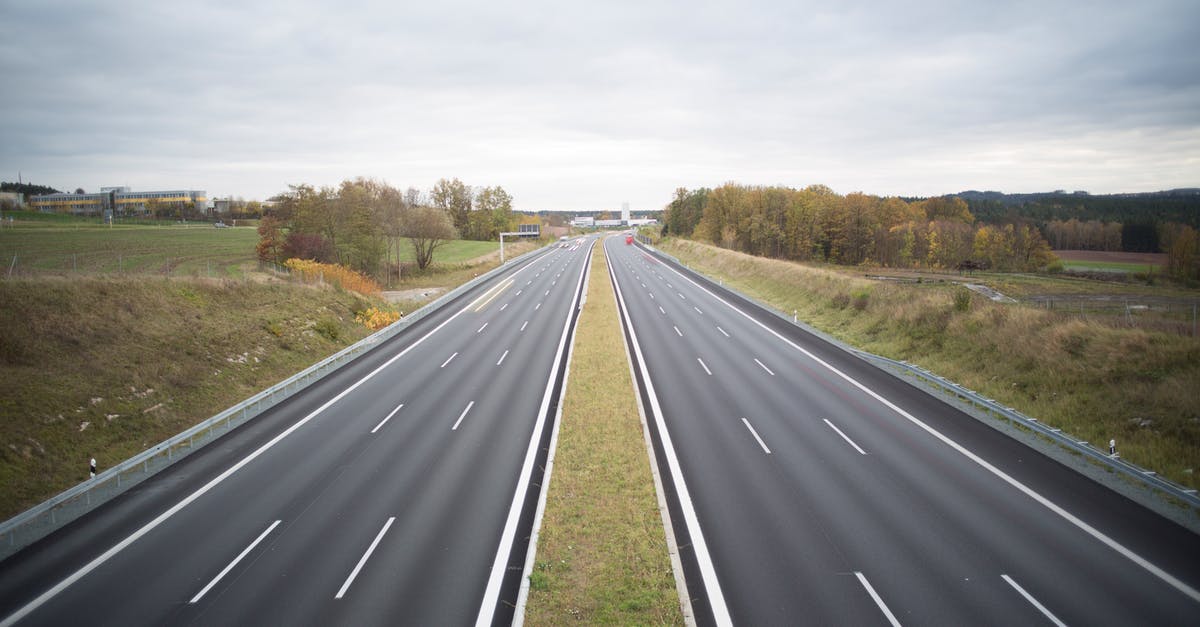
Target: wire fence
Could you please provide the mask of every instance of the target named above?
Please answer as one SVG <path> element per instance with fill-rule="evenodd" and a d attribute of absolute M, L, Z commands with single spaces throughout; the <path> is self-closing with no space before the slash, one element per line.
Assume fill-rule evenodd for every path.
<path fill-rule="evenodd" d="M 1025 298 L 1021 302 L 1026 305 L 1058 313 L 1065 317 L 1075 317 L 1117 326 L 1164 332 L 1194 337 L 1198 337 L 1198 314 L 1200 310 L 1200 299 L 1150 297 L 1146 296 L 1103 295 L 1041 295 Z"/>

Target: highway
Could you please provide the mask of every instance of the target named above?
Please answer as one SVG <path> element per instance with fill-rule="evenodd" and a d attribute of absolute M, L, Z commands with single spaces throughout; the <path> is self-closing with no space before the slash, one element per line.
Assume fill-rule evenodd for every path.
<path fill-rule="evenodd" d="M 431 625 L 508 624 L 511 620 L 550 431 L 591 250 L 591 240 L 579 240 L 570 248 L 555 247 L 516 265 L 282 404 L 128 492 L 0 564 L 0 625 L 280 624 Z"/>
<path fill-rule="evenodd" d="M 1196 624 L 1200 614 L 1200 537 L 834 346 L 623 239 L 608 238 L 606 252 L 677 540 L 690 595 L 699 624 L 780 625 L 815 624 L 969 625 L 992 624 L 1153 625 Z"/>

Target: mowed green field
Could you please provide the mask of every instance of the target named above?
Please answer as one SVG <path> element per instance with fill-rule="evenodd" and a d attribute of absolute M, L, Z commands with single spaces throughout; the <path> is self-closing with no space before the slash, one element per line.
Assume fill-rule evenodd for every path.
<path fill-rule="evenodd" d="M 259 237 L 256 230 L 250 227 L 216 228 L 209 225 L 131 226 L 116 225 L 112 227 L 76 222 L 28 222 L 0 229 L 0 276 L 13 276 L 95 274 L 156 274 L 182 276 L 208 276 L 220 278 L 239 278 L 258 267 L 254 249 Z M 499 251 L 499 243 L 456 240 L 445 244 L 434 253 L 437 264 L 458 264 Z M 401 246 L 401 260 L 412 262 L 413 257 L 411 246 Z"/>
<path fill-rule="evenodd" d="M 73 223 L 37 223 L 0 229 L 0 257 L 3 261 L 3 272 L 24 275 L 53 274 L 172 274 L 240 278 L 247 269 L 256 265 L 255 250 L 258 235 L 253 228 L 215 228 L 211 226 L 104 226 Z"/>
<path fill-rule="evenodd" d="M 1063 265 L 1065 269 L 1080 270 L 1093 270 L 1115 272 L 1137 273 L 1138 272 L 1156 272 L 1161 271 L 1161 267 L 1155 264 L 1148 264 L 1121 262 L 1101 261 L 1067 260 L 1063 260 Z"/>

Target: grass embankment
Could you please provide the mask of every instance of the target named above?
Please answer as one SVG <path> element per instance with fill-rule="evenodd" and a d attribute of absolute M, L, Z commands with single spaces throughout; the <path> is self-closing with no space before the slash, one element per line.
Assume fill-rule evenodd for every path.
<path fill-rule="evenodd" d="M 597 245 L 586 303 L 579 319 L 555 458 L 533 572 L 525 620 L 529 625 L 558 625 L 568 622 L 587 624 L 682 624 L 682 618 L 637 407 L 622 341 L 612 289 L 601 246 Z"/>
<path fill-rule="evenodd" d="M 841 270 L 749 256 L 708 245 L 671 238 L 659 245 L 691 266 L 785 312 L 797 311 L 800 319 L 852 345 L 891 358 L 911 361 L 1082 439 L 1103 444 L 1115 437 L 1121 456 L 1190 487 L 1200 487 L 1196 473 L 1200 460 L 1200 339 L 1133 328 L 1025 306 L 995 303 L 972 294 L 965 311 L 955 307 L 955 295 L 966 289 L 951 283 L 898 284 L 861 278 L 861 269 Z"/>
<path fill-rule="evenodd" d="M 285 378 L 368 334 L 354 319 L 356 312 L 378 303 L 347 292 L 284 283 L 258 284 L 249 281 L 143 278 L 16 279 L 0 281 L 0 464 L 0 519 L 4 519 L 86 478 L 86 460 L 94 455 L 102 470 Z"/>

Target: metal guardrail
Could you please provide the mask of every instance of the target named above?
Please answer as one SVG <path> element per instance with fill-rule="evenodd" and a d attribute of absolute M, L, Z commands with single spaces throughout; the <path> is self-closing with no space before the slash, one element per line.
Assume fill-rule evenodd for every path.
<path fill-rule="evenodd" d="M 457 287 L 405 317 L 331 356 L 176 435 L 62 492 L 0 524 L 0 559 L 4 559 L 124 492 L 313 384 L 383 342 L 397 335 L 481 283 L 511 266 L 548 249 L 544 247 L 520 256 Z"/>
<path fill-rule="evenodd" d="M 967 403 L 992 415 L 1027 428 L 1051 439 L 1061 446 L 1079 453 L 1090 459 L 1100 463 L 1172 496 L 1194 507 L 1200 507 L 1200 496 L 1197 491 L 1166 479 L 1154 472 L 1120 458 L 1119 454 L 1110 454 L 1094 447 L 1090 443 L 1071 436 L 1060 429 L 1046 425 L 1033 418 L 918 366 L 905 361 L 898 361 L 863 351 L 851 349 L 853 353 L 866 360 L 901 370 L 939 388 L 945 393 Z"/>
<path fill-rule="evenodd" d="M 899 369 L 991 415 L 1025 427 L 1049 438 L 1065 448 L 1079 453 L 1087 458 L 1122 474 L 1153 489 L 1161 491 L 1192 507 L 1200 509 L 1200 495 L 1197 491 L 1159 476 L 1155 471 L 1149 470 L 1093 447 L 1087 442 L 1071 436 L 1060 429 L 1046 425 L 1036 419 L 913 364 L 891 359 L 853 348 L 825 333 L 815 329 L 780 311 L 720 282 L 698 273 L 676 258 L 645 243 L 643 247 L 655 254 L 693 272 L 710 283 L 714 283 L 764 310 L 829 342 L 834 345 L 878 366 Z"/>

